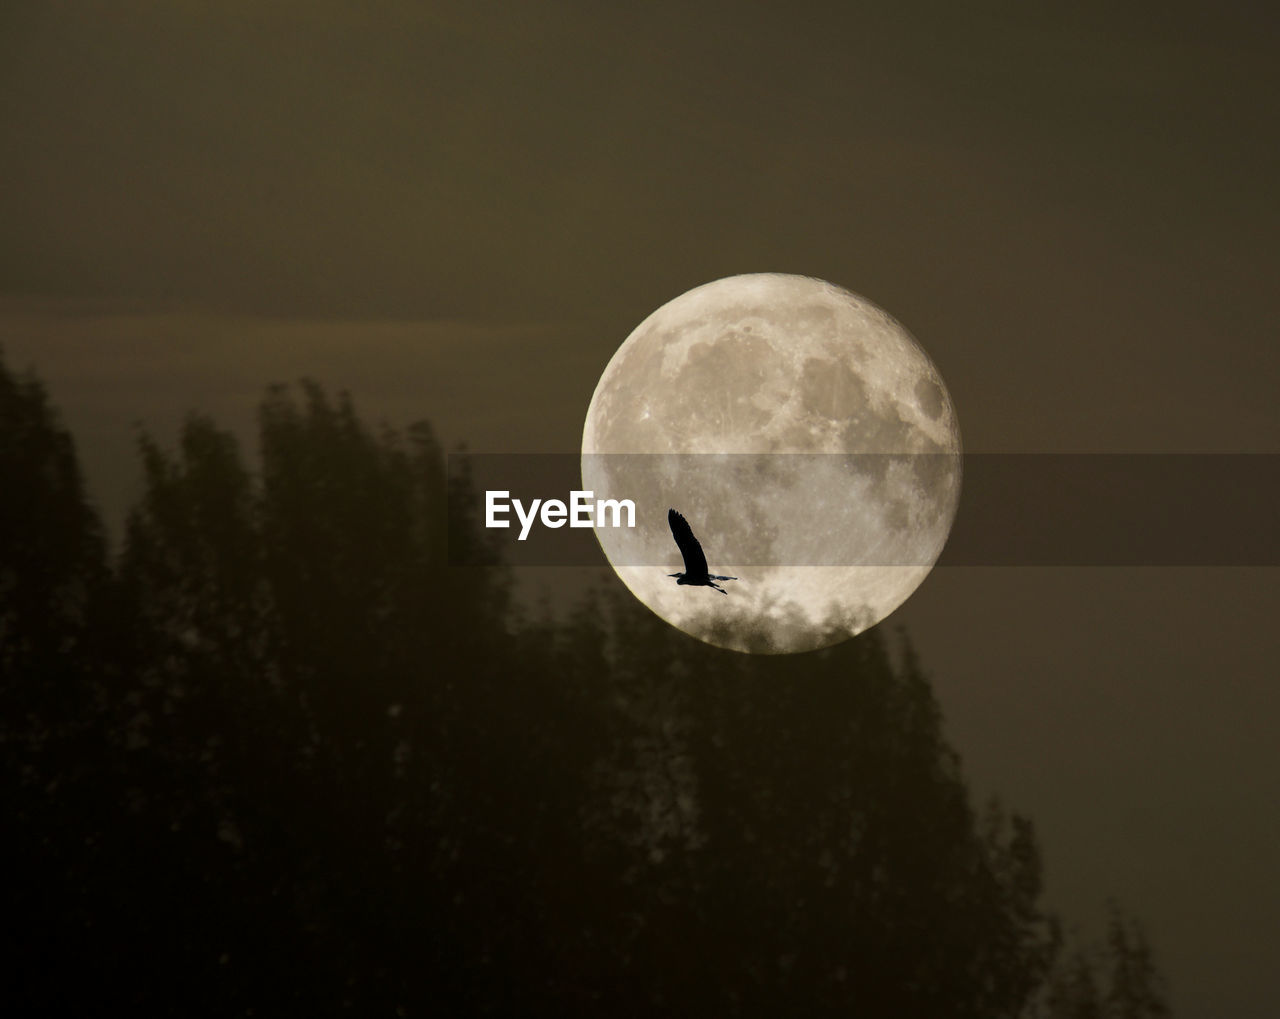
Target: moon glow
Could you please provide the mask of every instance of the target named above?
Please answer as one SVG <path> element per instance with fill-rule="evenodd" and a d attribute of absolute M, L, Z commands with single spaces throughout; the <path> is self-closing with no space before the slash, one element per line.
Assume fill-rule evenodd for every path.
<path fill-rule="evenodd" d="M 602 550 L 625 585 L 651 610 L 686 633 L 718 646 L 749 652 L 786 653 L 810 650 L 840 642 L 879 622 L 902 604 L 926 577 L 946 541 L 958 503 L 961 477 L 959 429 L 952 401 L 932 360 L 901 325 L 872 303 L 831 283 L 794 275 L 755 274 L 722 279 L 691 290 L 654 311 L 621 345 L 602 374 L 585 417 L 582 447 L 583 486 L 600 498 L 631 498 L 637 507 L 635 529 L 596 528 Z M 684 569 L 665 519 L 670 506 L 687 516 L 714 572 L 737 575 L 726 596 L 706 588 L 679 587 L 667 574 Z"/>

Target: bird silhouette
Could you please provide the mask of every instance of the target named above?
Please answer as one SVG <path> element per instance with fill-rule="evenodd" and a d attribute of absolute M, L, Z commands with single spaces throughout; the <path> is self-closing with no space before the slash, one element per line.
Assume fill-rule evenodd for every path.
<path fill-rule="evenodd" d="M 707 561 L 700 544 L 685 517 L 673 509 L 669 509 L 668 520 L 674 538 L 683 558 L 685 570 L 681 573 L 676 573 L 667 575 L 677 578 L 677 585 L 708 586 L 724 594 L 728 593 L 714 581 L 733 580 L 739 579 L 734 577 L 709 574 Z"/>

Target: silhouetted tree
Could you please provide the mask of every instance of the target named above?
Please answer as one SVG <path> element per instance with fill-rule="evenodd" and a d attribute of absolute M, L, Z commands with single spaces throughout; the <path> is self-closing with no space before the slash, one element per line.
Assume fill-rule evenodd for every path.
<path fill-rule="evenodd" d="M 4 495 L 0 500 L 0 680 L 6 701 L 0 725 L 11 726 L 68 693 L 65 683 L 44 682 L 49 669 L 59 673 L 75 662 L 88 634 L 90 607 L 106 576 L 103 539 L 99 521 L 87 499 L 71 436 L 59 423 L 42 385 L 32 377 L 15 377 L 0 358 L 0 475 Z"/>
<path fill-rule="evenodd" d="M 898 664 L 874 631 L 840 647 L 802 656 L 743 656 L 690 641 L 622 596 L 610 604 L 610 678 L 623 719 L 588 819 L 594 854 L 628 883 L 614 908 L 625 920 L 613 933 L 623 975 L 607 977 L 658 1010 L 699 1004 L 698 1011 L 731 1012 L 752 1008 L 785 1011 L 799 1001 L 824 1009 L 859 1009 L 877 1014 L 1018 1015 L 1045 972 L 1055 947 L 1051 921 L 1040 908 L 1039 858 L 1028 821 L 992 810 L 981 826 L 969 805 L 955 756 L 942 739 L 938 708 L 905 640 Z"/>
<path fill-rule="evenodd" d="M 1063 959 L 1051 977 L 1046 989 L 1044 1006 L 1039 1014 L 1049 1019 L 1107 1019 L 1102 996 L 1099 989 L 1094 965 L 1086 953 L 1077 946 L 1070 954 Z"/>
<path fill-rule="evenodd" d="M 186 420 L 174 449 L 140 438 L 144 486 L 111 569 L 70 448 L 37 382 L 14 380 L 0 368 L 0 477 L 23 501 L 0 501 L 0 640 L 3 764 L 16 798 L 14 846 L 46 895 L 11 887 L 4 903 L 33 937 L 8 943 L 17 1011 L 128 1009 L 165 1013 L 324 1012 L 558 1015 L 808 1013 L 1131 1019 L 1167 1015 L 1145 940 L 1129 922 L 1114 919 L 1106 967 L 1060 953 L 1056 921 L 1042 909 L 1040 855 L 1030 821 L 997 805 L 974 809 L 925 674 L 904 636 L 891 643 L 879 629 L 818 653 L 788 656 L 738 655 L 690 639 L 606 584 L 562 617 L 518 612 L 509 578 L 480 523 L 469 476 L 451 467 L 428 425 L 376 430 L 314 384 L 269 390 L 260 410 L 259 469 L 251 470 L 232 436 L 201 416 Z"/>
<path fill-rule="evenodd" d="M 82 942 L 102 817 L 96 770 L 103 758 L 105 671 L 98 659 L 99 636 L 94 623 L 105 598 L 108 579 L 101 526 L 87 499 L 71 438 L 56 418 L 42 385 L 35 378 L 14 376 L 0 358 L 0 788 L 4 789 L 5 873 L 0 911 L 6 916 L 0 941 L 5 998 L 46 1008 L 58 999 L 58 989 L 47 985 L 44 974 Z M 65 905 L 51 911 L 49 901 Z"/>
<path fill-rule="evenodd" d="M 1048 1019 L 1166 1019 L 1171 1015 L 1163 980 L 1156 971 L 1149 946 L 1137 922 L 1128 917 L 1114 900 L 1109 902 L 1105 936 L 1100 942 L 1086 942 L 1077 934 L 1072 940 L 1070 948 L 1062 953 L 1041 989 L 1036 1016 Z"/>
<path fill-rule="evenodd" d="M 1162 1019 L 1170 1014 L 1161 978 L 1156 972 L 1149 945 L 1138 923 L 1126 917 L 1114 900 L 1109 907 L 1107 946 L 1109 985 L 1106 999 L 1110 1017 L 1117 1019 Z"/>

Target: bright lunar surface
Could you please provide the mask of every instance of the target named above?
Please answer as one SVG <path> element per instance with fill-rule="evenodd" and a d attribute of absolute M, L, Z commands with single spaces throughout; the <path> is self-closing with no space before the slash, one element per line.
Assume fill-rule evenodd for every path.
<path fill-rule="evenodd" d="M 757 274 L 726 278 L 698 287 L 662 306 L 638 326 L 612 357 L 596 388 L 585 419 L 582 449 L 583 487 L 601 498 L 634 500 L 636 527 L 598 527 L 595 532 L 610 563 L 635 596 L 669 623 L 708 643 L 743 651 L 777 653 L 806 651 L 837 643 L 877 623 L 905 601 L 927 575 L 946 541 L 956 511 L 961 483 L 960 439 L 955 411 L 942 379 L 929 357 L 901 325 L 874 304 L 833 284 L 795 275 Z M 666 520 L 669 506 L 686 516 L 713 572 L 740 578 L 723 582 L 727 596 L 706 587 L 680 586 L 668 575 L 684 569 Z"/>

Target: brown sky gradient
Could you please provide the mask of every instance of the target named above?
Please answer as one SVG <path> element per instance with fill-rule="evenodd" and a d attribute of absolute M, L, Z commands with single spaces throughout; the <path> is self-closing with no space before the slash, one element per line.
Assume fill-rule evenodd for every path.
<path fill-rule="evenodd" d="M 1143 16 L 1095 3 L 1055 17 L 1018 5 L 885 4 L 857 13 L 811 4 L 692 5 L 324 3 L 8 3 L 0 15 L 0 344 L 12 364 L 37 368 L 74 429 L 103 509 L 116 520 L 133 493 L 132 422 L 169 437 L 184 411 L 202 408 L 246 434 L 265 383 L 306 374 L 350 390 L 369 417 L 433 419 L 447 437 L 499 452 L 575 449 L 593 385 L 616 346 L 649 311 L 694 285 L 741 271 L 785 271 L 823 276 L 881 303 L 921 340 L 951 387 L 968 450 L 1280 452 L 1280 350 L 1276 343 L 1278 88 L 1273 25 L 1225 6 L 1168 8 Z M 956 743 L 979 790 L 998 790 L 1039 822 L 1054 900 L 1087 921 L 1115 893 L 1146 921 L 1181 1014 L 1192 1019 L 1280 1014 L 1271 961 L 1279 954 L 1280 752 L 1264 723 L 1275 717 L 1277 570 L 939 570 L 899 614 L 932 671 Z"/>

